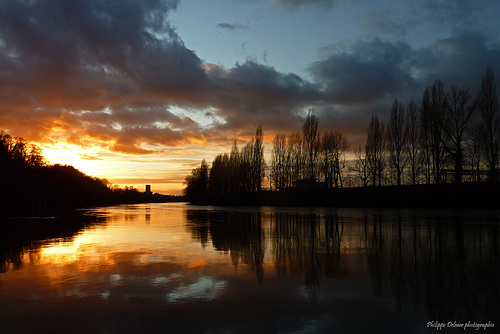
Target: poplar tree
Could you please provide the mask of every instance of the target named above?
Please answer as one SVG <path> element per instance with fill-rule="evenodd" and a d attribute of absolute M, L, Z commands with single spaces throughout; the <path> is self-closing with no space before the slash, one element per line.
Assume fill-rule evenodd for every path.
<path fill-rule="evenodd" d="M 319 150 L 319 140 L 318 125 L 318 121 L 317 117 L 313 114 L 313 110 L 311 109 L 308 114 L 304 123 L 303 128 L 303 139 L 307 162 L 307 177 L 312 180 L 316 180 L 317 174 L 317 157 Z"/>
<path fill-rule="evenodd" d="M 389 153 L 389 161 L 396 179 L 396 183 L 398 186 L 402 184 L 402 177 L 404 169 L 407 163 L 407 157 L 406 153 L 407 145 L 407 133 L 405 130 L 405 107 L 395 99 L 391 109 L 389 123 L 387 129 L 387 146 Z"/>
<path fill-rule="evenodd" d="M 384 153 L 385 149 L 384 144 L 384 135 L 385 131 L 383 123 L 379 121 L 377 115 L 373 114 L 368 128 L 365 149 L 366 158 L 368 166 L 368 172 L 371 178 L 373 186 L 382 184 L 382 176 L 385 166 L 385 157 Z"/>
<path fill-rule="evenodd" d="M 496 89 L 496 80 L 492 68 L 488 67 L 482 80 L 481 88 L 479 96 L 479 110 L 482 118 L 481 127 L 485 159 L 490 173 L 491 180 L 497 180 L 496 170 L 498 164 L 500 149 L 500 117 L 498 114 L 498 101 Z"/>

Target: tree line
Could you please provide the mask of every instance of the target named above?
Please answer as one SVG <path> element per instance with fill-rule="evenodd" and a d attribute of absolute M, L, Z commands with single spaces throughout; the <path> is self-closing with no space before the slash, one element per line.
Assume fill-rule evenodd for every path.
<path fill-rule="evenodd" d="M 261 191 L 264 183 L 268 183 L 271 190 L 282 190 L 294 187 L 294 182 L 302 180 L 311 180 L 315 181 L 322 177 L 329 188 L 341 187 L 343 182 L 342 173 L 346 166 L 345 153 L 349 146 L 347 138 L 341 133 L 334 131 L 326 131 L 321 136 L 318 127 L 318 119 L 310 109 L 303 126 L 302 132 L 294 133 L 290 135 L 278 134 L 274 137 L 272 155 L 269 166 L 265 161 L 264 154 L 262 127 L 257 128 L 255 137 L 240 150 L 234 140 L 231 152 L 217 155 L 214 159 L 211 168 L 205 160 L 186 177 L 184 193 L 189 201 L 197 203 L 204 202 L 208 199 L 217 200 L 228 196 L 228 194 L 257 193 Z"/>
<path fill-rule="evenodd" d="M 500 117 L 498 113 L 498 100 L 496 92 L 496 81 L 492 68 L 488 67 L 482 80 L 478 96 L 474 96 L 469 88 L 451 87 L 447 92 L 439 79 L 424 90 L 420 107 L 412 100 L 406 106 L 397 99 L 393 102 L 387 126 L 374 113 L 368 126 L 365 148 L 359 147 L 354 150 L 355 158 L 351 169 L 357 177 L 357 185 L 382 185 L 423 184 L 452 182 L 459 183 L 464 181 L 477 182 L 487 180 L 498 181 L 498 171 L 500 151 Z"/>
<path fill-rule="evenodd" d="M 318 131 L 318 117 L 310 109 L 300 132 L 289 134 L 278 133 L 274 138 L 269 164 L 265 162 L 261 125 L 257 129 L 256 136 L 239 151 L 235 140 L 230 153 L 216 155 L 210 167 L 205 160 L 185 178 L 185 194 L 188 200 L 199 202 L 211 197 L 219 198 L 232 193 L 252 193 L 261 191 L 264 184 L 271 190 L 279 191 L 297 187 L 302 181 L 329 189 L 350 186 L 410 185 L 452 182 L 498 181 L 498 170 L 500 151 L 500 120 L 495 77 L 492 68 L 488 67 L 482 80 L 479 94 L 474 95 L 469 88 L 451 87 L 447 92 L 439 79 L 425 89 L 420 105 L 412 100 L 406 106 L 396 98 L 391 108 L 387 124 L 379 120 L 377 115 L 373 114 L 367 129 L 365 145 L 354 148 L 352 158 L 347 158 L 350 145 L 348 138 L 340 132 L 332 130 Z"/>
<path fill-rule="evenodd" d="M 289 135 L 283 134 L 277 134 L 274 139 L 271 159 L 270 174 L 269 176 L 271 189 L 279 191 L 296 186 L 296 182 L 301 181 L 315 182 L 323 179 L 326 188 L 337 188 L 343 186 L 344 177 L 343 174 L 346 167 L 346 161 L 345 154 L 349 146 L 349 142 L 346 136 L 339 132 L 331 130 L 325 131 L 321 134 L 318 128 L 318 118 L 314 115 L 311 109 L 306 118 L 302 128 L 302 132 L 293 133 Z"/>
<path fill-rule="evenodd" d="M 105 179 L 89 176 L 69 165 L 49 164 L 43 155 L 41 149 L 36 145 L 29 143 L 21 137 L 13 137 L 1 130 L 0 135 L 0 215 L 40 215 L 49 214 L 58 211 L 91 205 L 146 202 L 176 200 L 176 198 L 159 194 L 149 195 L 138 191 L 132 187 L 118 188 Z"/>
<path fill-rule="evenodd" d="M 9 167 L 21 167 L 25 166 L 30 167 L 43 166 L 48 164 L 42 154 L 42 150 L 37 145 L 28 143 L 25 139 L 18 137 L 14 138 L 2 131 L 0 134 L 0 167 L 5 173 L 5 169 Z"/>
<path fill-rule="evenodd" d="M 260 192 L 265 176 L 265 172 L 267 167 L 264 158 L 263 136 L 262 127 L 258 126 L 255 137 L 240 150 L 235 139 L 230 153 L 225 153 L 217 155 L 214 159 L 210 168 L 204 159 L 200 166 L 192 170 L 192 173 L 186 177 L 185 182 L 186 187 L 183 191 L 188 201 L 197 203 L 204 202 L 209 198 L 216 199 L 222 198 L 228 194 L 233 193 L 243 193 Z"/>

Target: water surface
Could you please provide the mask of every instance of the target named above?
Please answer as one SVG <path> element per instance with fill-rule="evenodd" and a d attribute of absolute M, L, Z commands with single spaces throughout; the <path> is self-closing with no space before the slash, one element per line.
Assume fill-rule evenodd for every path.
<path fill-rule="evenodd" d="M 26 238 L 18 231 L 0 239 L 0 333 L 60 332 L 65 333 L 413 333 L 433 333 L 437 331 L 428 322 L 493 323 L 499 326 L 500 255 L 498 241 L 500 234 L 500 211 L 381 210 L 359 209 L 307 209 L 198 207 L 181 204 L 140 204 L 85 210 L 85 224 L 74 218 L 55 219 L 56 223 L 33 218 L 29 226 L 37 225 L 40 232 L 50 225 L 50 233 L 31 234 Z M 19 224 L 19 219 L 3 220 L 4 224 Z"/>

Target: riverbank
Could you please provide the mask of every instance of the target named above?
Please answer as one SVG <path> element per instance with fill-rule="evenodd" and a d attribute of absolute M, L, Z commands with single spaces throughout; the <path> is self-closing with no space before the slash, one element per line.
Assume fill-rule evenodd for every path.
<path fill-rule="evenodd" d="M 292 206 L 343 207 L 412 208 L 456 208 L 479 209 L 500 209 L 500 183 L 462 183 L 460 184 L 438 184 L 368 187 L 345 188 L 313 191 L 300 191 L 296 189 L 288 189 L 281 191 L 266 191 L 258 193 L 248 193 L 230 194 L 216 198 L 210 198 L 204 203 L 197 204 L 226 205 Z"/>
<path fill-rule="evenodd" d="M 112 186 L 107 180 L 89 176 L 70 166 L 55 165 L 47 166 L 16 166 L 12 164 L 0 165 L 0 184 L 2 188 L 0 195 L 0 217 L 11 216 L 49 216 L 58 215 L 69 210 L 94 206 L 156 202 L 182 201 L 183 197 L 142 192 L 132 187 L 119 188 Z"/>
<path fill-rule="evenodd" d="M 70 192 L 66 193 L 62 193 L 58 196 L 42 196 L 29 194 L 25 196 L 17 196 L 8 198 L 0 196 L 0 223 L 2 218 L 9 217 L 51 217 L 71 214 L 74 210 L 102 206 L 108 206 L 126 204 L 160 203 L 177 202 L 185 202 L 184 198 L 181 196 L 165 195 L 157 193 L 151 194 L 135 191 L 130 191 L 126 192 L 111 192 L 105 196 L 84 196 Z"/>

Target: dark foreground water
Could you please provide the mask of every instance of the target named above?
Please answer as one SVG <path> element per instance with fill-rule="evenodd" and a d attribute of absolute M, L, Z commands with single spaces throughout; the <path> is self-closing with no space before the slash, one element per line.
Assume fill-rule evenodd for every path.
<path fill-rule="evenodd" d="M 376 333 L 499 332 L 500 253 L 500 211 L 379 210 L 359 209 L 300 209 L 195 207 L 182 204 L 148 204 L 110 207 L 84 211 L 87 217 L 83 222 L 76 218 L 48 220 L 36 219 L 3 219 L 3 224 L 39 227 L 27 237 L 19 229 L 0 238 L 0 333 Z"/>

